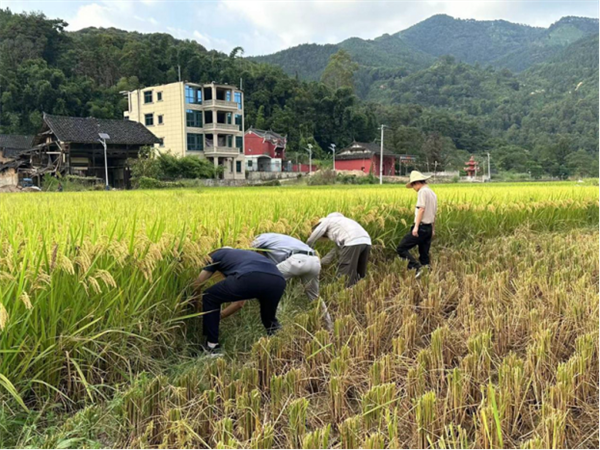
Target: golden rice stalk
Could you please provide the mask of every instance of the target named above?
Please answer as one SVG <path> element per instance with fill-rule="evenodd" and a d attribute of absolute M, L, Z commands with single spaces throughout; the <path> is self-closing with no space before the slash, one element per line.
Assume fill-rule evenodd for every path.
<path fill-rule="evenodd" d="M 288 436 L 290 448 L 298 448 L 302 445 L 301 441 L 306 432 L 306 425 L 307 413 L 309 402 L 306 398 L 300 398 L 291 402 L 287 408 L 289 421 L 289 431 Z"/>
<path fill-rule="evenodd" d="M 256 429 L 252 438 L 250 442 L 250 448 L 255 449 L 272 449 L 273 447 L 275 433 L 275 429 L 272 423 L 267 423 L 260 429 Z"/>
<path fill-rule="evenodd" d="M 343 418 L 345 407 L 345 397 L 346 391 L 345 384 L 342 378 L 336 376 L 332 376 L 328 383 L 329 397 L 329 402 L 332 420 L 335 423 L 339 423 Z"/>
<path fill-rule="evenodd" d="M 9 318 L 8 312 L 7 311 L 4 305 L 0 302 L 0 331 L 4 330 L 8 322 Z"/>
<path fill-rule="evenodd" d="M 384 444 L 385 440 L 384 436 L 380 433 L 371 433 L 365 440 L 363 444 L 362 448 L 369 449 L 380 449 L 384 448 Z"/>
<path fill-rule="evenodd" d="M 331 424 L 328 424 L 323 427 L 315 430 L 305 435 L 302 441 L 302 449 L 325 449 L 329 447 L 329 439 L 331 428 Z"/>
<path fill-rule="evenodd" d="M 374 427 L 381 428 L 383 416 L 386 409 L 393 409 L 397 401 L 396 392 L 396 385 L 393 383 L 388 383 L 375 386 L 363 394 L 361 400 L 361 408 L 365 429 L 368 430 Z"/>
<path fill-rule="evenodd" d="M 416 438 L 417 447 L 421 449 L 429 448 L 429 443 L 436 435 L 436 396 L 433 391 L 429 391 L 414 401 L 415 405 Z"/>
<path fill-rule="evenodd" d="M 20 297 L 20 299 L 25 306 L 27 310 L 31 310 L 33 307 L 29 296 L 26 291 L 23 291 Z"/>
<path fill-rule="evenodd" d="M 342 446 L 343 449 L 355 449 L 359 448 L 362 432 L 361 426 L 362 420 L 361 416 L 354 416 L 347 419 L 341 424 L 340 431 Z"/>
<path fill-rule="evenodd" d="M 452 424 L 445 426 L 441 437 L 440 437 L 435 445 L 435 448 L 444 449 L 462 449 L 471 448 L 472 446 L 469 441 L 467 431 L 459 425 L 455 426 Z"/>
<path fill-rule="evenodd" d="M 243 439 L 246 440 L 250 440 L 254 434 L 256 430 L 260 429 L 261 422 L 260 417 L 261 393 L 256 389 L 251 392 L 244 393 L 237 398 L 237 408 L 240 419 Z"/>

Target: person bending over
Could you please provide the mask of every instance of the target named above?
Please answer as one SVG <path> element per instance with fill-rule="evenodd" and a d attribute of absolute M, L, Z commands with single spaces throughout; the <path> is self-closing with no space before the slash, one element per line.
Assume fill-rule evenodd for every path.
<path fill-rule="evenodd" d="M 368 262 L 371 246 L 371 240 L 369 235 L 365 229 L 355 221 L 346 217 L 337 211 L 319 220 L 307 242 L 310 247 L 314 247 L 315 243 L 321 238 L 327 238 L 334 242 L 336 247 L 325 256 L 322 260 L 323 265 L 331 262 L 336 253 L 339 253 L 338 274 L 347 276 L 347 286 L 350 287 L 366 276 Z"/>
<path fill-rule="evenodd" d="M 194 284 L 197 296 L 202 298 L 203 324 L 203 331 L 206 336 L 205 350 L 209 353 L 218 353 L 220 349 L 219 342 L 219 327 L 221 316 L 221 304 L 228 302 L 235 302 L 254 299 L 259 300 L 261 320 L 269 336 L 274 333 L 281 327 L 276 317 L 277 307 L 285 289 L 286 281 L 274 262 L 252 251 L 229 248 L 221 248 L 211 253 L 211 263 L 204 267 Z M 217 270 L 224 275 L 225 279 L 202 292 L 202 286 Z"/>
<path fill-rule="evenodd" d="M 303 242 L 291 236 L 277 233 L 263 233 L 256 237 L 251 245 L 252 249 L 257 251 L 273 261 L 286 280 L 297 277 L 303 284 L 304 290 L 309 300 L 313 301 L 319 299 L 319 277 L 321 268 L 320 259 L 314 250 Z M 239 310 L 245 302 L 241 301 L 230 305 L 222 311 L 221 318 L 225 318 Z M 328 329 L 332 329 L 333 325 L 325 303 L 321 300 L 321 308 Z"/>

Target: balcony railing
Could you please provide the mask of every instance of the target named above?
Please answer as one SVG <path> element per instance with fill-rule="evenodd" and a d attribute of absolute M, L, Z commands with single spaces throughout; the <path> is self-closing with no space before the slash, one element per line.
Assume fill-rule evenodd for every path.
<path fill-rule="evenodd" d="M 240 153 L 240 149 L 236 147 L 218 146 L 216 147 L 206 147 L 204 151 L 205 155 L 227 154 L 228 155 L 236 155 Z"/>
<path fill-rule="evenodd" d="M 232 101 L 218 100 L 212 99 L 210 100 L 204 100 L 204 103 L 203 103 L 205 107 L 217 107 L 232 108 L 236 109 L 238 108 L 238 104 L 236 102 Z"/>
<path fill-rule="evenodd" d="M 239 131 L 239 126 L 235 124 L 215 123 L 205 123 L 203 127 L 206 130 L 215 130 L 234 131 Z"/>

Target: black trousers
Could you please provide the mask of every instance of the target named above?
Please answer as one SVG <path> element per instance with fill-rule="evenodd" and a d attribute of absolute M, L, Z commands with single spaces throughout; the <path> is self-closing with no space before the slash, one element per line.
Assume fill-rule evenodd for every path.
<path fill-rule="evenodd" d="M 366 276 L 368 262 L 371 246 L 366 244 L 358 244 L 360 245 L 349 246 L 345 246 L 340 249 L 340 253 L 338 267 L 338 274 L 347 276 L 346 286 L 349 287 L 357 283 L 358 281 Z"/>
<path fill-rule="evenodd" d="M 221 308 L 222 303 L 254 299 L 259 300 L 261 319 L 263 324 L 270 335 L 280 327 L 276 317 L 277 307 L 285 289 L 286 281 L 280 276 L 265 273 L 255 272 L 237 277 L 231 276 L 207 289 L 203 294 L 202 300 L 203 308 L 203 330 L 208 342 L 218 343 Z"/>
<path fill-rule="evenodd" d="M 397 252 L 400 258 L 408 260 L 408 269 L 418 269 L 423 265 L 427 265 L 430 263 L 429 254 L 432 237 L 432 224 L 420 224 L 417 238 L 411 234 L 415 224 L 411 228 L 411 232 L 404 236 L 397 248 Z M 414 256 L 409 251 L 413 248 L 418 245 L 419 255 L 419 260 L 417 261 Z"/>

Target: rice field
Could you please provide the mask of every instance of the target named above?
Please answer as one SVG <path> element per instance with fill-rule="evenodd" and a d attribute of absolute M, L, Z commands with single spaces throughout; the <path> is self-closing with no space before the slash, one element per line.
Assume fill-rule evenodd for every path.
<path fill-rule="evenodd" d="M 97 447 L 398 448 L 550 448 L 598 447 L 598 188 L 570 183 L 502 185 L 434 185 L 440 205 L 432 254 L 434 266 L 427 278 L 416 283 L 395 256 L 394 247 L 412 223 L 415 193 L 401 186 L 301 188 L 242 188 L 169 191 L 7 194 L 0 197 L 0 446 Z M 317 218 L 337 210 L 359 221 L 373 237 L 373 256 L 369 277 L 348 291 L 334 278 L 334 267 L 323 272 L 322 294 L 335 321 L 333 334 L 325 330 L 317 309 L 308 304 L 295 283 L 288 289 L 282 307 L 284 330 L 273 338 L 262 336 L 254 304 L 223 325 L 222 336 L 228 355 L 213 362 L 192 352 L 201 337 L 189 286 L 212 249 L 225 245 L 247 248 L 255 234 L 268 231 L 288 233 L 305 240 Z M 47 412 L 71 418 L 52 422 Z"/>

